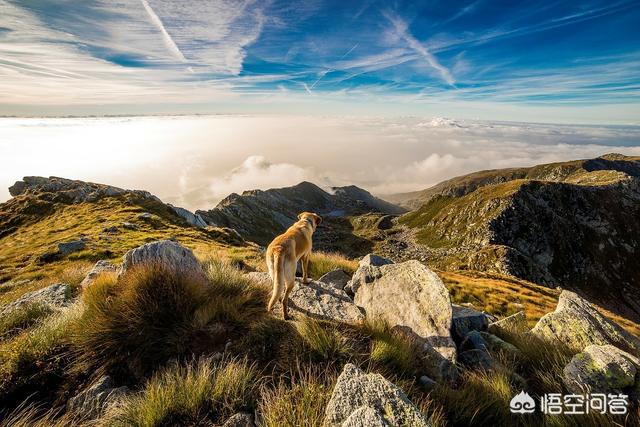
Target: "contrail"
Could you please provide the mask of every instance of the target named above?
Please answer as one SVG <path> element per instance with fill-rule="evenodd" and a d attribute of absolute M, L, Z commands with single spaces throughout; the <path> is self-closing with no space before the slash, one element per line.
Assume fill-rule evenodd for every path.
<path fill-rule="evenodd" d="M 330 72 L 335 71 L 335 70 L 330 68 L 326 70 L 325 70 L 317 80 L 312 84 L 310 88 L 307 88 L 307 92 L 311 93 L 311 91 L 320 80 Z M 340 57 L 340 60 L 344 59 L 349 54 L 358 47 L 359 43 L 356 43 L 344 54 Z"/>
<path fill-rule="evenodd" d="M 151 7 L 148 2 L 148 0 L 141 0 L 143 6 L 148 14 L 150 18 L 152 23 L 159 29 L 162 34 L 165 45 L 175 58 L 183 62 L 188 62 L 169 34 L 166 30 L 161 20 Z"/>

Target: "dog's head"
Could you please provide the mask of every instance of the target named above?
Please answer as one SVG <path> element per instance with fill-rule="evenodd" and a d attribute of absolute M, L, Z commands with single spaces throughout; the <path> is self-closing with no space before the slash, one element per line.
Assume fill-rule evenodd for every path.
<path fill-rule="evenodd" d="M 315 230 L 318 225 L 322 222 L 322 218 L 318 215 L 314 213 L 308 212 L 303 212 L 298 215 L 298 219 L 301 220 L 305 220 L 309 221 L 312 225 L 312 228 Z"/>

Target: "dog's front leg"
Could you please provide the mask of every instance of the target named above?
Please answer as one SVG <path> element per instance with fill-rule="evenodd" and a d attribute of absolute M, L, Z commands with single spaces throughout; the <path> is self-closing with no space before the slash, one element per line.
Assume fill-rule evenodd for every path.
<path fill-rule="evenodd" d="M 301 259 L 302 270 L 303 276 L 303 283 L 305 284 L 309 283 L 308 275 L 309 257 L 309 253 L 306 253 Z"/>

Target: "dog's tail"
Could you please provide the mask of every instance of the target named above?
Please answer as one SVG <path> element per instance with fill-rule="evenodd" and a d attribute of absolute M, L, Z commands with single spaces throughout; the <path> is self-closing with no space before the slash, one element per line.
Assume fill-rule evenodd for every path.
<path fill-rule="evenodd" d="M 272 295 L 270 300 L 268 304 L 268 312 L 272 309 L 274 304 L 282 297 L 285 288 L 284 281 L 283 283 L 284 278 L 282 277 L 284 265 L 284 257 L 280 248 L 276 248 L 273 252 L 273 266 L 272 270 L 273 274 L 272 278 L 273 282 L 273 286 Z"/>

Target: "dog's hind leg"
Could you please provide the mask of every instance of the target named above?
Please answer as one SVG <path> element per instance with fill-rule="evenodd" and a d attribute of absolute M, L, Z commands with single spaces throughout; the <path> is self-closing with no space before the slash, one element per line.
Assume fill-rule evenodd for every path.
<path fill-rule="evenodd" d="M 281 297 L 284 291 L 283 263 L 283 255 L 279 252 L 275 252 L 272 259 L 272 263 L 268 265 L 272 279 L 272 283 L 273 287 L 272 294 L 266 310 L 271 311 L 274 305 Z"/>
<path fill-rule="evenodd" d="M 291 280 L 286 282 L 286 287 L 282 301 L 283 311 L 283 317 L 284 321 L 289 319 L 288 308 L 288 302 L 289 296 L 295 284 L 295 280 Z"/>
<path fill-rule="evenodd" d="M 309 282 L 308 275 L 309 260 L 310 254 L 308 253 L 304 255 L 303 255 L 300 260 L 302 268 L 303 277 L 302 282 L 305 284 Z"/>

